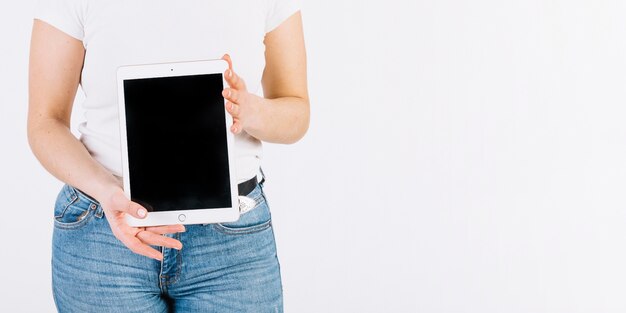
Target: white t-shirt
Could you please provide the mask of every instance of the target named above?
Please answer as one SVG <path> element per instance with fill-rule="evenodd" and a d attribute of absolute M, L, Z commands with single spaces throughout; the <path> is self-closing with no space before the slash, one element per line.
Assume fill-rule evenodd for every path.
<path fill-rule="evenodd" d="M 175 1 L 153 0 L 40 0 L 33 16 L 82 41 L 86 52 L 81 78 L 81 87 L 86 97 L 82 105 L 85 111 L 85 122 L 79 125 L 80 139 L 92 156 L 116 176 L 122 176 L 122 170 L 116 82 L 116 71 L 119 66 L 126 65 L 185 61 L 221 58 L 226 53 L 230 54 L 235 71 L 244 79 L 250 92 L 261 95 L 261 79 L 265 65 L 263 40 L 266 33 L 274 29 L 299 9 L 299 0 L 197 0 Z M 238 183 L 257 175 L 263 147 L 260 141 L 243 132 L 235 138 L 235 149 Z"/>

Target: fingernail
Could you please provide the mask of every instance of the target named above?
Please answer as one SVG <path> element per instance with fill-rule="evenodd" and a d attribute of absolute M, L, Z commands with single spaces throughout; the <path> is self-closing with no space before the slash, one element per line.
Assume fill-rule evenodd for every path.
<path fill-rule="evenodd" d="M 144 209 L 139 209 L 137 212 L 138 216 L 143 218 L 144 217 L 147 215 L 147 211 Z"/>

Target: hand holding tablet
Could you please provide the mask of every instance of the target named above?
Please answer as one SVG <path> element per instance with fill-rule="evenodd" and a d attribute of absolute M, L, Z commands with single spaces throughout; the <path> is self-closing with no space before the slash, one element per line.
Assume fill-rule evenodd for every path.
<path fill-rule="evenodd" d="M 179 240 L 163 235 L 186 231 L 184 225 L 167 225 L 147 227 L 132 227 L 128 225 L 126 218 L 129 215 L 141 217 L 140 211 L 145 209 L 129 200 L 122 189 L 118 188 L 111 188 L 109 195 L 104 197 L 100 203 L 105 213 L 106 218 L 113 234 L 120 241 L 133 252 L 142 255 L 158 260 L 162 260 L 163 256 L 161 251 L 155 250 L 152 246 L 161 246 L 167 248 L 181 250 L 182 244 Z"/>
<path fill-rule="evenodd" d="M 130 66 L 120 67 L 117 76 L 118 86 L 124 186 L 126 196 L 145 207 L 150 212 L 147 218 L 139 219 L 127 215 L 127 221 L 132 226 L 213 223 L 235 221 L 239 216 L 238 192 L 233 154 L 234 135 L 229 130 L 232 120 L 226 111 L 222 92 L 226 84 L 223 75 L 229 64 L 223 60 L 189 62 Z"/>

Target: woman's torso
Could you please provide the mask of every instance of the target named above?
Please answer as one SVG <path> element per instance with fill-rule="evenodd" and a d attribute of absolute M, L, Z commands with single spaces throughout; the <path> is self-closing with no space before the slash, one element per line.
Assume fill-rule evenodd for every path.
<path fill-rule="evenodd" d="M 86 49 L 84 65 L 81 77 L 81 85 L 86 97 L 83 104 L 86 121 L 79 126 L 82 141 L 93 157 L 114 174 L 121 177 L 122 171 L 116 84 L 116 71 L 119 66 L 128 65 L 211 59 L 219 59 L 227 52 L 232 57 L 235 70 L 245 79 L 250 92 L 260 94 L 260 83 L 264 67 L 264 40 L 268 2 L 239 0 L 221 1 L 194 0 L 188 1 L 108 0 L 104 1 L 83 1 L 84 5 L 78 7 L 84 32 L 83 43 Z M 243 181 L 255 175 L 259 168 L 262 149 L 261 142 L 246 134 L 236 136 L 235 146 L 238 181 Z"/>

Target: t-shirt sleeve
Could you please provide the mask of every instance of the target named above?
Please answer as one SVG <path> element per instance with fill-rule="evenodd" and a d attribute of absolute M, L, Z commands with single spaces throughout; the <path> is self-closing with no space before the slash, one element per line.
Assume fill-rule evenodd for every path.
<path fill-rule="evenodd" d="M 38 19 L 47 23 L 69 35 L 77 39 L 82 41 L 84 37 L 83 17 L 85 2 L 87 0 L 38 0 L 35 7 L 34 14 L 34 19 Z"/>
<path fill-rule="evenodd" d="M 300 10 L 301 6 L 301 0 L 269 0 L 268 14 L 266 19 L 266 23 L 265 32 L 267 33 L 273 30 L 277 27 L 288 18 Z"/>

